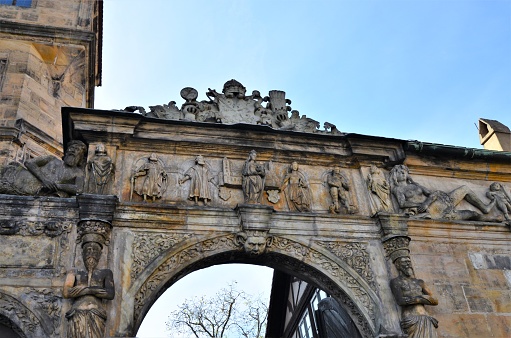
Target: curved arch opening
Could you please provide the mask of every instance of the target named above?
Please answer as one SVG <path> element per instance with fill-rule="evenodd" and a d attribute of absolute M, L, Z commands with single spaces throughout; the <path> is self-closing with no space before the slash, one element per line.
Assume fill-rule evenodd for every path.
<path fill-rule="evenodd" d="M 227 286 L 229 282 L 235 280 L 239 289 L 253 295 L 265 294 L 269 297 L 271 291 L 269 322 L 272 331 L 267 331 L 266 337 L 288 337 L 296 338 L 307 337 L 314 338 L 319 337 L 318 330 L 332 330 L 332 317 L 336 323 L 342 321 L 343 327 L 334 332 L 344 332 L 337 337 L 358 337 L 367 336 L 367 329 L 364 336 L 346 308 L 353 305 L 341 291 L 333 287 L 334 283 L 329 283 L 328 278 L 320 277 L 320 273 L 300 262 L 296 262 L 296 270 L 290 265 L 289 260 L 278 254 L 264 254 L 255 258 L 229 252 L 197 262 L 169 280 L 158 298 L 150 307 L 137 333 L 137 337 L 164 337 L 168 335 L 165 323 L 172 312 L 187 299 L 197 296 L 201 296 L 207 291 L 212 294 Z M 275 279 L 277 275 L 291 277 L 285 282 L 289 285 L 280 285 Z M 283 293 L 287 296 L 282 299 L 276 299 Z M 275 327 L 280 323 L 286 323 L 283 327 Z M 274 275 L 272 268 L 278 269 Z M 358 325 L 365 325 L 359 321 Z"/>

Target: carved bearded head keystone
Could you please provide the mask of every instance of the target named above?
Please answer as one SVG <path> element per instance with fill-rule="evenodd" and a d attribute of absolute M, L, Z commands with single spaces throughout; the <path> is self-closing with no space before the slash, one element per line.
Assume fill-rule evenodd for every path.
<path fill-rule="evenodd" d="M 248 231 L 237 233 L 235 237 L 235 244 L 244 248 L 245 252 L 252 256 L 256 256 L 264 253 L 267 247 L 271 246 L 273 240 L 273 236 L 268 236 L 267 231 Z"/>

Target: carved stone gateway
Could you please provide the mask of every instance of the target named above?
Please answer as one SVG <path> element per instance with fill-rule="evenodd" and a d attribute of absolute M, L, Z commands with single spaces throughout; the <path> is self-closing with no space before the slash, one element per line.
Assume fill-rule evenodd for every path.
<path fill-rule="evenodd" d="M 198 91 L 188 86 L 179 93 L 185 102 L 153 106 L 147 110 L 135 106 L 123 111 L 109 111 L 63 108 L 66 153 L 85 155 L 80 144 L 86 144 L 89 156 L 65 160 L 36 158 L 22 166 L 1 168 L 0 185 L 0 243 L 5 250 L 0 263 L 0 319 L 25 337 L 81 337 L 84 332 L 94 337 L 134 337 L 147 312 L 161 294 L 183 276 L 211 265 L 235 262 L 268 266 L 288 273 L 326 291 L 336 302 L 322 308 L 330 318 L 349 317 L 361 337 L 460 337 L 466 332 L 481 337 L 506 337 L 511 331 L 509 288 L 511 264 L 511 232 L 508 227 L 511 211 L 511 154 L 341 133 L 328 122 L 325 130 L 318 130 L 318 123 L 292 109 L 284 91 L 270 91 L 266 97 L 256 90 L 248 91 L 239 81 L 229 80 L 220 93 L 211 88 L 202 102 Z M 28 173 L 43 193 L 19 193 L 10 187 Z M 34 162 L 41 168 L 62 168 L 66 175 L 32 174 Z"/>

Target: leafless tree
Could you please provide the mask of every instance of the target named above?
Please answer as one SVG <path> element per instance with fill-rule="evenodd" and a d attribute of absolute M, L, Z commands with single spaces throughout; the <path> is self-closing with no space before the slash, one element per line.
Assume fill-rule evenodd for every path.
<path fill-rule="evenodd" d="M 208 297 L 204 296 L 187 299 L 174 311 L 170 315 L 166 324 L 167 329 L 170 333 L 170 337 L 188 337 L 192 335 L 197 338 L 201 338 L 205 337 L 212 338 L 245 337 L 243 338 L 263 338 L 265 334 L 268 308 L 267 307 L 268 300 L 264 300 L 259 296 L 254 297 L 242 291 L 237 290 L 235 286 L 236 282 L 231 282 L 228 287 L 220 290 L 214 296 Z"/>

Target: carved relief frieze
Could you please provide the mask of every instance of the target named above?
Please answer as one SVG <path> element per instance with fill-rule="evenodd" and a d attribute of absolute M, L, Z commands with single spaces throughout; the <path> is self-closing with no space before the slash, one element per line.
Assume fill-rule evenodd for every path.
<path fill-rule="evenodd" d="M 65 232 L 69 232 L 72 224 L 61 221 L 21 221 L 10 219 L 8 220 L 0 220 L 0 235 L 9 235 L 32 236 L 36 236 L 45 235 L 51 238 L 59 236 Z"/>
<path fill-rule="evenodd" d="M 140 233 L 136 232 L 134 238 L 132 256 L 133 263 L 131 271 L 131 277 L 136 278 L 139 274 L 152 260 L 178 243 L 184 241 L 193 236 L 192 234 L 169 233 L 150 233 L 146 232 Z"/>
<path fill-rule="evenodd" d="M 366 246 L 361 243 L 346 243 L 335 241 L 336 242 L 318 241 L 314 241 L 318 245 L 325 248 L 340 258 L 352 268 L 374 289 L 376 289 L 374 274 L 373 273 L 370 266 L 370 258 Z"/>

